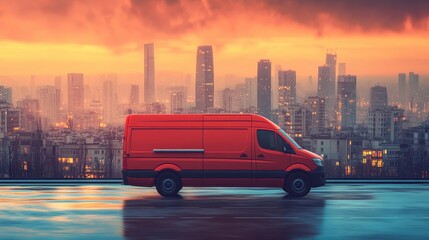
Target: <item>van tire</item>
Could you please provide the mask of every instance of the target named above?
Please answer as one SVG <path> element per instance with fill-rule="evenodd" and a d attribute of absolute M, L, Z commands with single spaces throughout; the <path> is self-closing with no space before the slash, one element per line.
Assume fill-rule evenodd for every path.
<path fill-rule="evenodd" d="M 289 196 L 296 197 L 302 197 L 308 194 L 311 188 L 310 181 L 309 177 L 305 173 L 301 172 L 294 172 L 296 173 L 292 173 L 286 178 L 285 183 L 283 190 L 289 194 Z"/>
<path fill-rule="evenodd" d="M 172 172 L 168 171 L 170 172 L 161 172 L 156 179 L 155 183 L 157 191 L 161 196 L 166 197 L 175 197 L 181 189 L 182 187 L 182 183 L 180 178 L 177 173 Z"/>

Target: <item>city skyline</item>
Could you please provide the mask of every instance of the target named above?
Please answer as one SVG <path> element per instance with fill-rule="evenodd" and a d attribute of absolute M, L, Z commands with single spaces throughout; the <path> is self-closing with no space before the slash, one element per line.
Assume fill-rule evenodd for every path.
<path fill-rule="evenodd" d="M 281 64 L 288 68 L 307 75 L 317 76 L 317 68 L 322 62 L 321 55 L 328 49 L 333 49 L 341 56 L 337 62 L 347 62 L 348 72 L 359 75 L 393 75 L 398 72 L 413 71 L 427 76 L 429 22 L 427 11 L 429 4 L 425 1 L 415 1 L 411 4 L 406 1 L 366 1 L 342 3 L 337 1 L 318 2 L 284 1 L 236 1 L 229 3 L 221 1 L 146 1 L 116 0 L 101 4 L 98 0 L 92 2 L 39 0 L 30 3 L 21 1 L 2 1 L 0 43 L 0 75 L 59 74 L 69 72 L 81 72 L 85 74 L 112 72 L 120 74 L 143 72 L 144 42 L 154 42 L 157 46 L 157 69 L 165 71 L 192 73 L 194 66 L 194 48 L 202 43 L 211 44 L 216 52 L 215 64 L 219 75 L 235 73 L 238 68 L 242 76 L 254 76 L 253 63 L 262 57 L 269 58 L 274 65 Z"/>

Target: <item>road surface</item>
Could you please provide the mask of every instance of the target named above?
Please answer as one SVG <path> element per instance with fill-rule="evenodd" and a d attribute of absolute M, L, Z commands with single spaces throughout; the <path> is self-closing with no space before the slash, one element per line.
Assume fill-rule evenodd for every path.
<path fill-rule="evenodd" d="M 290 198 L 281 189 L 253 188 L 183 188 L 180 197 L 173 199 L 164 199 L 158 195 L 154 188 L 141 188 L 116 184 L 0 184 L 0 239 L 195 239 L 369 239 L 427 239 L 429 232 L 429 184 L 372 184 L 334 183 L 313 190 L 305 198 Z"/>

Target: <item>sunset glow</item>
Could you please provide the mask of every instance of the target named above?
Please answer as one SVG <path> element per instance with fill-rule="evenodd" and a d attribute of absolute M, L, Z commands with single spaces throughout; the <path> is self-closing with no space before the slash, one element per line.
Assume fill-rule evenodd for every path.
<path fill-rule="evenodd" d="M 424 74 L 428 73 L 429 37 L 429 4 L 425 1 L 304 1 L 186 1 L 151 1 L 123 0 L 101 1 L 53 1 L 49 0 L 29 1 L 12 1 L 0 0 L 0 75 L 60 74 L 76 71 L 92 74 L 105 72 L 134 73 L 143 71 L 143 43 L 155 42 L 156 71 L 173 71 L 194 74 L 196 47 L 202 44 L 213 45 L 216 74 L 234 74 L 252 77 L 256 72 L 256 62 L 262 58 L 268 58 L 275 64 L 296 70 L 299 75 L 316 75 L 318 65 L 322 65 L 327 48 L 336 50 L 339 62 L 346 62 L 348 73 L 372 75 L 395 75 L 400 71 L 414 71 Z"/>

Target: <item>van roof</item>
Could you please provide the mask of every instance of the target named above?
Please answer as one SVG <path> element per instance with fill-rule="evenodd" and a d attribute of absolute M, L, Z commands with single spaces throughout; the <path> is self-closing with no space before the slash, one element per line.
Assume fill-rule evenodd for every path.
<path fill-rule="evenodd" d="M 133 125 L 139 122 L 147 122 L 180 121 L 201 121 L 204 116 L 214 116 L 218 118 L 218 119 L 224 117 L 229 120 L 233 120 L 233 117 L 237 117 L 244 121 L 246 117 L 252 118 L 253 122 L 260 122 L 268 124 L 274 129 L 278 129 L 279 127 L 271 121 L 264 117 L 260 115 L 256 114 L 129 114 L 126 119 L 127 124 Z"/>

